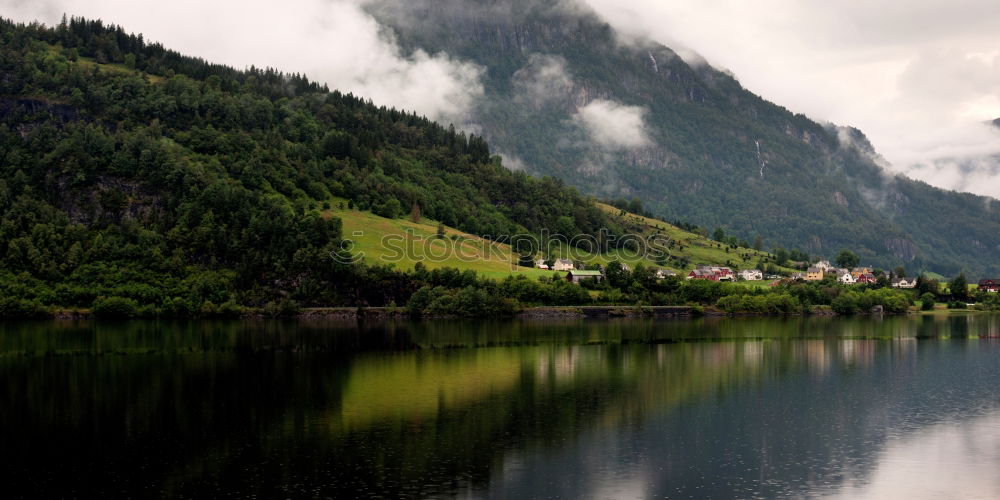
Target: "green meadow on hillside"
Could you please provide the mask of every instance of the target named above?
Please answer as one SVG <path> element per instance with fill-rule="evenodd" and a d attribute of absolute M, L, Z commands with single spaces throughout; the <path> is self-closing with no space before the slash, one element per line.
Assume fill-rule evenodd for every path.
<path fill-rule="evenodd" d="M 412 269 L 417 262 L 421 262 L 429 269 L 448 267 L 464 270 L 472 270 L 489 278 L 501 278 L 514 274 L 525 274 L 532 277 L 553 275 L 552 271 L 519 267 L 509 245 L 495 242 L 448 227 L 443 238 L 437 237 L 437 223 L 426 218 L 417 223 L 407 219 L 389 219 L 364 211 L 348 208 L 345 201 L 338 200 L 331 203 L 331 208 L 323 212 L 324 216 L 338 217 L 342 220 L 344 238 L 351 241 L 350 249 L 353 254 L 361 257 L 365 263 L 382 265 L 391 264 L 400 269 Z"/>
<path fill-rule="evenodd" d="M 148 80 L 152 84 L 159 84 L 163 83 L 167 80 L 162 76 L 139 71 L 134 68 L 134 60 L 132 63 L 133 67 L 131 69 L 127 64 L 121 63 L 101 63 L 91 57 L 87 57 L 74 55 L 70 62 L 84 69 L 91 71 L 104 71 L 120 75 L 126 75 L 137 74 Z M 48 52 L 53 55 L 61 54 L 65 50 L 63 46 L 59 44 L 47 44 L 46 47 Z"/>
<path fill-rule="evenodd" d="M 400 269 L 412 269 L 417 262 L 421 262 L 429 269 L 448 267 L 475 271 L 486 277 L 501 278 L 514 274 L 524 274 L 531 277 L 548 276 L 554 272 L 517 266 L 517 256 L 508 244 L 492 241 L 445 226 L 444 237 L 437 237 L 437 222 L 423 217 L 418 224 L 407 218 L 390 219 L 350 207 L 346 200 L 334 199 L 323 213 L 327 217 L 336 217 L 342 219 L 344 239 L 350 240 L 350 251 L 369 264 L 391 264 Z M 625 212 L 599 202 L 598 207 L 617 219 L 633 235 L 646 239 L 656 235 L 675 243 L 668 248 L 672 259 L 658 262 L 642 253 L 625 249 L 617 249 L 604 253 L 592 253 L 554 243 L 549 258 L 570 258 L 589 264 L 605 264 L 618 260 L 631 266 L 642 265 L 669 269 L 683 274 L 698 265 L 727 265 L 737 269 L 755 267 L 760 259 L 774 260 L 771 253 L 743 248 L 731 248 L 694 233 L 688 232 L 662 221 Z M 782 271 L 793 271 L 783 267 Z"/>
<path fill-rule="evenodd" d="M 775 256 L 769 252 L 747 248 L 730 247 L 724 243 L 719 243 L 701 235 L 686 231 L 664 221 L 630 213 L 603 203 L 597 203 L 598 207 L 617 219 L 627 232 L 648 239 L 655 235 L 664 240 L 671 242 L 669 253 L 673 258 L 660 267 L 677 271 L 688 271 L 700 265 L 727 265 L 735 270 L 753 268 L 762 260 L 766 262 L 773 262 Z M 795 272 L 792 268 L 778 267 L 783 272 Z"/>

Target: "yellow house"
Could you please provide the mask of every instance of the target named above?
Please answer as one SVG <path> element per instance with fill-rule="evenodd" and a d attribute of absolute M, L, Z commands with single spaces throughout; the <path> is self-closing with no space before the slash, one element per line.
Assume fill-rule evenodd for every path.
<path fill-rule="evenodd" d="M 821 281 L 824 277 L 824 269 L 821 267 L 811 267 L 807 269 L 806 275 L 804 279 L 807 281 Z"/>

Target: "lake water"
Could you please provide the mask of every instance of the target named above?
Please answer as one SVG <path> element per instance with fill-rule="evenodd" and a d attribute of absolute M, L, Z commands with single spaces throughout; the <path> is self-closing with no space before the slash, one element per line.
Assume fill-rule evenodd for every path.
<path fill-rule="evenodd" d="M 275 497 L 670 498 L 829 497 L 858 498 L 1000 498 L 1000 316 L 971 315 L 950 317 L 649 320 L 458 321 L 355 323 L 329 322 L 45 322 L 0 324 L 0 480 L 6 497 Z"/>

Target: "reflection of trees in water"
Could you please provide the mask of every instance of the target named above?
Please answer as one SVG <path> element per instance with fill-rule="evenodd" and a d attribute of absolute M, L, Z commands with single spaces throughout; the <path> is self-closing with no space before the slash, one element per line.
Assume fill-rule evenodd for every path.
<path fill-rule="evenodd" d="M 351 353 L 361 350 L 404 350 L 414 348 L 404 324 L 386 322 L 370 324 L 364 322 L 307 320 L 297 321 L 266 320 L 254 321 L 154 321 L 48 321 L 0 323 L 0 356 L 82 355 L 141 354 L 147 353 L 184 354 L 195 352 L 225 352 L 310 351 Z"/>
<path fill-rule="evenodd" d="M 760 452 L 775 461 L 799 451 L 774 432 L 773 423 L 803 410 L 792 407 L 770 409 L 770 420 L 742 415 L 691 414 L 693 408 L 714 408 L 720 401 L 750 397 L 744 388 L 784 379 L 801 380 L 801 391 L 831 390 L 839 396 L 807 410 L 815 415 L 817 429 L 863 435 L 874 426 L 856 419 L 878 415 L 878 405 L 856 405 L 854 395 L 842 393 L 845 366 L 864 374 L 877 371 L 879 384 L 901 384 L 913 376 L 914 336 L 941 336 L 950 322 L 899 319 L 869 320 L 756 319 L 687 321 L 397 322 L 354 324 L 330 323 L 236 322 L 81 324 L 66 326 L 4 326 L 0 336 L 0 422 L 5 430 L 0 441 L 13 485 L 40 484 L 43 493 L 142 491 L 151 485 L 173 495 L 202 493 L 218 486 L 233 493 L 420 496 L 488 485 L 510 456 L 561 449 L 588 432 L 641 433 L 653 419 L 675 418 L 669 453 L 678 461 L 690 453 L 712 464 L 712 448 L 697 454 L 698 443 L 683 436 L 691 418 L 724 427 L 735 417 L 742 422 L 731 428 L 760 435 Z M 899 360 L 889 372 L 875 366 L 872 361 L 884 354 Z M 839 340 L 839 332 L 855 337 L 897 338 L 901 341 Z M 881 389 L 860 394 L 879 401 Z M 49 469 L 58 471 L 59 482 L 47 480 Z"/>
<path fill-rule="evenodd" d="M 139 491 L 170 485 L 171 470 L 189 477 L 192 470 L 210 471 L 227 462 L 229 454 L 250 452 L 267 442 L 235 441 L 234 436 L 255 435 L 285 418 L 300 402 L 319 407 L 336 406 L 349 355 L 353 351 L 398 345 L 394 329 L 380 330 L 388 339 L 351 327 L 339 331 L 293 323 L 211 322 L 131 322 L 123 323 L 53 322 L 2 325 L 0 365 L 0 446 L 4 472 L 12 473 L 10 485 L 34 485 L 45 493 Z M 253 467 L 247 462 L 246 479 L 251 480 Z"/>

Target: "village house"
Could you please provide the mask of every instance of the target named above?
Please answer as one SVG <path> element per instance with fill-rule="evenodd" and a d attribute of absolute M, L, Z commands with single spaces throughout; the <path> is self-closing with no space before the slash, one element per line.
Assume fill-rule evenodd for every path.
<path fill-rule="evenodd" d="M 821 260 L 823 261 L 815 262 L 814 267 L 822 269 L 824 272 L 828 272 L 834 269 L 830 262 L 825 260 Z"/>
<path fill-rule="evenodd" d="M 573 270 L 576 268 L 572 260 L 566 259 L 562 259 L 555 260 L 553 268 L 556 271 L 566 271 Z"/>
<path fill-rule="evenodd" d="M 985 292 L 1000 293 L 1000 279 L 983 279 L 978 282 L 978 287 L 980 291 Z"/>
<path fill-rule="evenodd" d="M 820 267 L 814 267 L 807 268 L 806 274 L 804 279 L 807 281 L 821 281 L 824 277 L 824 269 Z"/>
<path fill-rule="evenodd" d="M 730 268 L 726 267 L 711 267 L 710 270 L 717 275 L 719 281 L 735 281 L 736 277 L 735 273 Z"/>
<path fill-rule="evenodd" d="M 656 268 L 654 268 L 654 274 L 657 279 L 662 279 L 673 276 L 677 276 L 677 273 L 671 270 L 667 270 Z"/>
<path fill-rule="evenodd" d="M 804 273 L 793 273 L 788 277 L 792 280 L 796 280 L 803 279 L 803 281 L 806 277 L 806 274 Z"/>
<path fill-rule="evenodd" d="M 854 284 L 858 281 L 854 277 L 850 272 L 846 270 L 841 270 L 844 272 L 838 273 L 838 281 L 842 284 Z"/>
<path fill-rule="evenodd" d="M 687 275 L 687 279 L 705 279 L 715 281 L 735 281 L 736 275 L 731 268 L 726 267 L 704 266 L 699 266 Z"/>
<path fill-rule="evenodd" d="M 910 278 L 902 277 L 900 278 L 895 278 L 891 280 L 891 285 L 893 288 L 906 289 L 911 289 L 916 288 L 917 283 L 915 278 Z"/>
<path fill-rule="evenodd" d="M 760 281 L 764 279 L 763 274 L 760 270 L 754 269 L 744 269 L 739 272 L 739 276 L 742 280 L 749 281 Z"/>
<path fill-rule="evenodd" d="M 718 277 L 715 273 L 708 269 L 699 268 L 693 270 L 687 275 L 686 279 L 701 279 L 705 280 L 718 281 Z"/>
<path fill-rule="evenodd" d="M 544 258 L 540 258 L 535 261 L 536 268 L 541 269 L 546 269 L 546 270 L 550 269 L 548 265 L 545 263 L 545 259 Z"/>
<path fill-rule="evenodd" d="M 574 270 L 576 269 L 567 271 L 566 280 L 570 282 L 579 284 L 582 279 L 593 279 L 598 282 L 602 281 L 605 277 L 601 271 L 593 270 Z"/>
<path fill-rule="evenodd" d="M 874 269 L 867 267 L 856 267 L 851 270 L 852 276 L 857 280 L 860 275 L 867 274 L 872 274 Z"/>
<path fill-rule="evenodd" d="M 863 284 L 873 284 L 877 282 L 877 279 L 875 275 L 870 273 L 863 273 L 856 277 L 856 283 Z M 853 276 L 853 271 L 852 274 Z"/>

